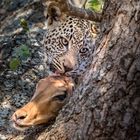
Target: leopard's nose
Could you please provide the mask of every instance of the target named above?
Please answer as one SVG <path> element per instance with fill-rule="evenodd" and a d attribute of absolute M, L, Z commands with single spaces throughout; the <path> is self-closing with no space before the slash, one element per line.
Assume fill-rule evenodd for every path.
<path fill-rule="evenodd" d="M 65 72 L 68 72 L 72 70 L 74 68 L 70 67 L 64 65 Z"/>
<path fill-rule="evenodd" d="M 75 62 L 70 59 L 65 59 L 64 63 L 63 64 L 63 65 L 65 72 L 68 72 L 74 69 L 75 63 Z"/>

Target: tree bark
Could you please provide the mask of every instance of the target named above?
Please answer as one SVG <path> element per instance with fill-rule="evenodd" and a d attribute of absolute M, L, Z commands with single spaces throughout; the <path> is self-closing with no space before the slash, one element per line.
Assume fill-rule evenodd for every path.
<path fill-rule="evenodd" d="M 101 24 L 101 32 L 99 37 L 96 42 L 97 49 L 96 49 L 94 58 L 93 58 L 91 67 L 87 71 L 86 75 L 82 77 L 83 79 L 80 84 L 75 91 L 70 101 L 62 110 L 57 118 L 55 123 L 51 129 L 47 129 L 36 139 L 41 140 L 82 140 L 136 140 L 140 139 L 140 108 L 139 110 L 140 102 L 140 0 L 106 0 L 105 3 L 103 13 L 103 18 Z"/>

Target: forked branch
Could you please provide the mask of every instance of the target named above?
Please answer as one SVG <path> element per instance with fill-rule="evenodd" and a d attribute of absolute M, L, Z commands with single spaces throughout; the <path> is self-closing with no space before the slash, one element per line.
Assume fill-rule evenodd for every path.
<path fill-rule="evenodd" d="M 55 6 L 59 7 L 59 8 L 61 11 L 62 12 L 66 14 L 66 15 L 78 17 L 89 20 L 99 22 L 101 21 L 102 15 L 99 13 L 97 13 L 93 11 L 86 9 L 82 8 L 78 8 L 78 7 L 72 5 L 69 1 L 70 0 L 42 0 L 44 5 L 45 6 L 49 7 L 51 6 Z"/>

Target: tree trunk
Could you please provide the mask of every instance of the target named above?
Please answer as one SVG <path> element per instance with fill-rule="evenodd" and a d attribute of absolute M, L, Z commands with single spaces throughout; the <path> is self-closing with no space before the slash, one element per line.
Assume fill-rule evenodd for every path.
<path fill-rule="evenodd" d="M 101 33 L 96 43 L 97 48 L 90 68 L 85 75 L 79 86 L 74 93 L 70 101 L 62 110 L 57 118 L 55 123 L 52 128 L 46 130 L 36 139 L 41 140 L 49 139 L 58 140 L 109 140 L 113 139 L 118 140 L 136 140 L 140 139 L 140 108 L 139 110 L 140 102 L 140 44 L 140 1 L 138 0 L 133 1 L 129 0 L 106 0 L 103 13 L 103 18 L 101 24 Z"/>

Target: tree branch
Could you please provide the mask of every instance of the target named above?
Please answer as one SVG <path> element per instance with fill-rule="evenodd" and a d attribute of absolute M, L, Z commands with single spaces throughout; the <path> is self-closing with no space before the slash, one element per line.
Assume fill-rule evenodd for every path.
<path fill-rule="evenodd" d="M 68 7 L 68 11 L 65 7 L 64 11 L 65 11 L 67 15 L 74 16 L 89 20 L 99 22 L 101 21 L 101 14 L 99 13 L 97 13 L 88 9 L 79 8 L 75 7 L 68 3 L 67 2 Z"/>
<path fill-rule="evenodd" d="M 87 9 L 79 8 L 74 6 L 67 0 L 50 0 L 52 1 L 48 0 L 42 0 L 44 6 L 47 6 L 47 8 L 51 6 L 55 6 L 59 7 L 59 8 L 61 11 L 62 12 L 66 14 L 66 15 L 78 17 L 88 20 L 99 22 L 101 21 L 102 15 L 99 13 L 97 13 L 93 11 Z"/>

